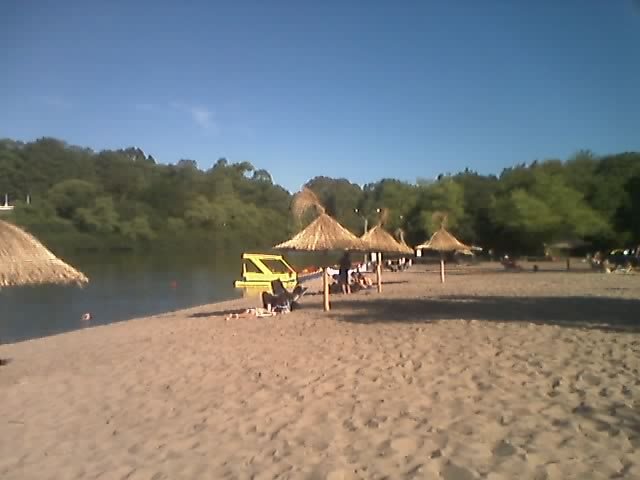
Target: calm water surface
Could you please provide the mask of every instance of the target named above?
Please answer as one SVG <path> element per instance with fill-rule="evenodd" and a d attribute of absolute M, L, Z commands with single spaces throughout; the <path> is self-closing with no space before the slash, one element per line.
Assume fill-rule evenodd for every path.
<path fill-rule="evenodd" d="M 97 254 L 64 258 L 90 277 L 90 283 L 83 288 L 52 286 L 9 288 L 0 291 L 0 344 L 15 342 L 118 321 L 240 297 L 243 293 L 233 287 L 233 281 L 240 276 L 241 263 L 240 254 L 217 255 L 210 259 L 195 259 L 182 256 L 135 256 L 131 254 L 110 255 Z M 88 323 L 80 320 L 84 312 L 91 312 L 92 318 Z"/>

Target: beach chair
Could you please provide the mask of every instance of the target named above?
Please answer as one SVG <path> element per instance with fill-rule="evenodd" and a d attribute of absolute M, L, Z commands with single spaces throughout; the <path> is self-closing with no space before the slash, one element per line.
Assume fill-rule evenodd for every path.
<path fill-rule="evenodd" d="M 299 306 L 299 301 L 304 295 L 308 289 L 297 284 L 293 291 L 288 291 L 280 279 L 276 279 L 271 282 L 271 285 L 273 294 L 266 292 L 262 293 L 263 304 L 266 309 L 268 304 L 276 308 L 289 311 Z"/>
<path fill-rule="evenodd" d="M 287 290 L 283 283 L 280 279 L 276 279 L 271 282 L 272 291 L 274 295 L 283 295 L 293 302 L 298 301 L 306 293 L 308 289 L 297 284 L 293 291 Z"/>

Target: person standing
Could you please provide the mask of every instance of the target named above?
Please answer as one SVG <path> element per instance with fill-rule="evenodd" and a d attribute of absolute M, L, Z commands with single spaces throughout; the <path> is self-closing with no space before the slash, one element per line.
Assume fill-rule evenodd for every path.
<path fill-rule="evenodd" d="M 351 267 L 351 261 L 350 256 L 348 251 L 345 251 L 340 261 L 339 266 L 339 279 L 341 286 L 342 292 L 346 294 L 352 293 L 351 292 L 349 280 L 349 271 Z"/>

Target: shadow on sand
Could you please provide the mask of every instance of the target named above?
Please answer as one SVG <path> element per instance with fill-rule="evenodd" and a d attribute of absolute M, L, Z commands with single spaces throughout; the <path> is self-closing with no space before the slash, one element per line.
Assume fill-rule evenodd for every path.
<path fill-rule="evenodd" d="M 332 305 L 332 310 L 337 316 L 339 320 L 357 323 L 419 323 L 452 319 L 504 322 L 525 322 L 568 327 L 600 329 L 606 331 L 623 331 L 640 333 L 640 299 L 632 299 L 593 297 L 511 297 L 489 296 L 444 296 L 435 298 L 411 299 L 367 298 L 352 299 L 341 298 Z"/>
<path fill-rule="evenodd" d="M 495 274 L 503 274 L 536 275 L 553 273 L 558 274 L 578 274 L 582 275 L 589 274 L 601 274 L 603 273 L 593 269 L 577 268 L 573 268 L 569 270 L 562 268 L 539 266 L 538 271 L 534 271 L 533 266 L 529 265 L 525 265 L 517 269 L 509 269 L 490 267 L 474 267 L 472 270 L 465 267 L 457 267 L 457 266 L 446 268 L 446 276 L 459 276 Z M 430 274 L 439 274 L 439 267 L 424 269 L 416 269 L 409 272 L 421 274 L 425 273 Z"/>

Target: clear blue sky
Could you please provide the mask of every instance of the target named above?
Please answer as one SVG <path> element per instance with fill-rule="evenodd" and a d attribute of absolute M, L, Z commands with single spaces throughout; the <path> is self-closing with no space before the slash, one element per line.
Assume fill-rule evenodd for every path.
<path fill-rule="evenodd" d="M 2 3 L 0 19 L 0 136 L 26 140 L 49 135 L 96 149 L 138 146 L 165 164 L 189 157 L 206 169 L 222 155 L 232 161 L 248 161 L 271 172 L 277 182 L 293 191 L 314 175 L 344 177 L 361 184 L 389 176 L 409 181 L 469 167 L 484 173 L 498 173 L 504 166 L 546 158 L 565 158 L 583 147 L 600 154 L 640 149 L 640 2 L 632 0 L 424 0 L 412 2 L 372 1 L 148 1 L 49 1 L 9 0 Z"/>

